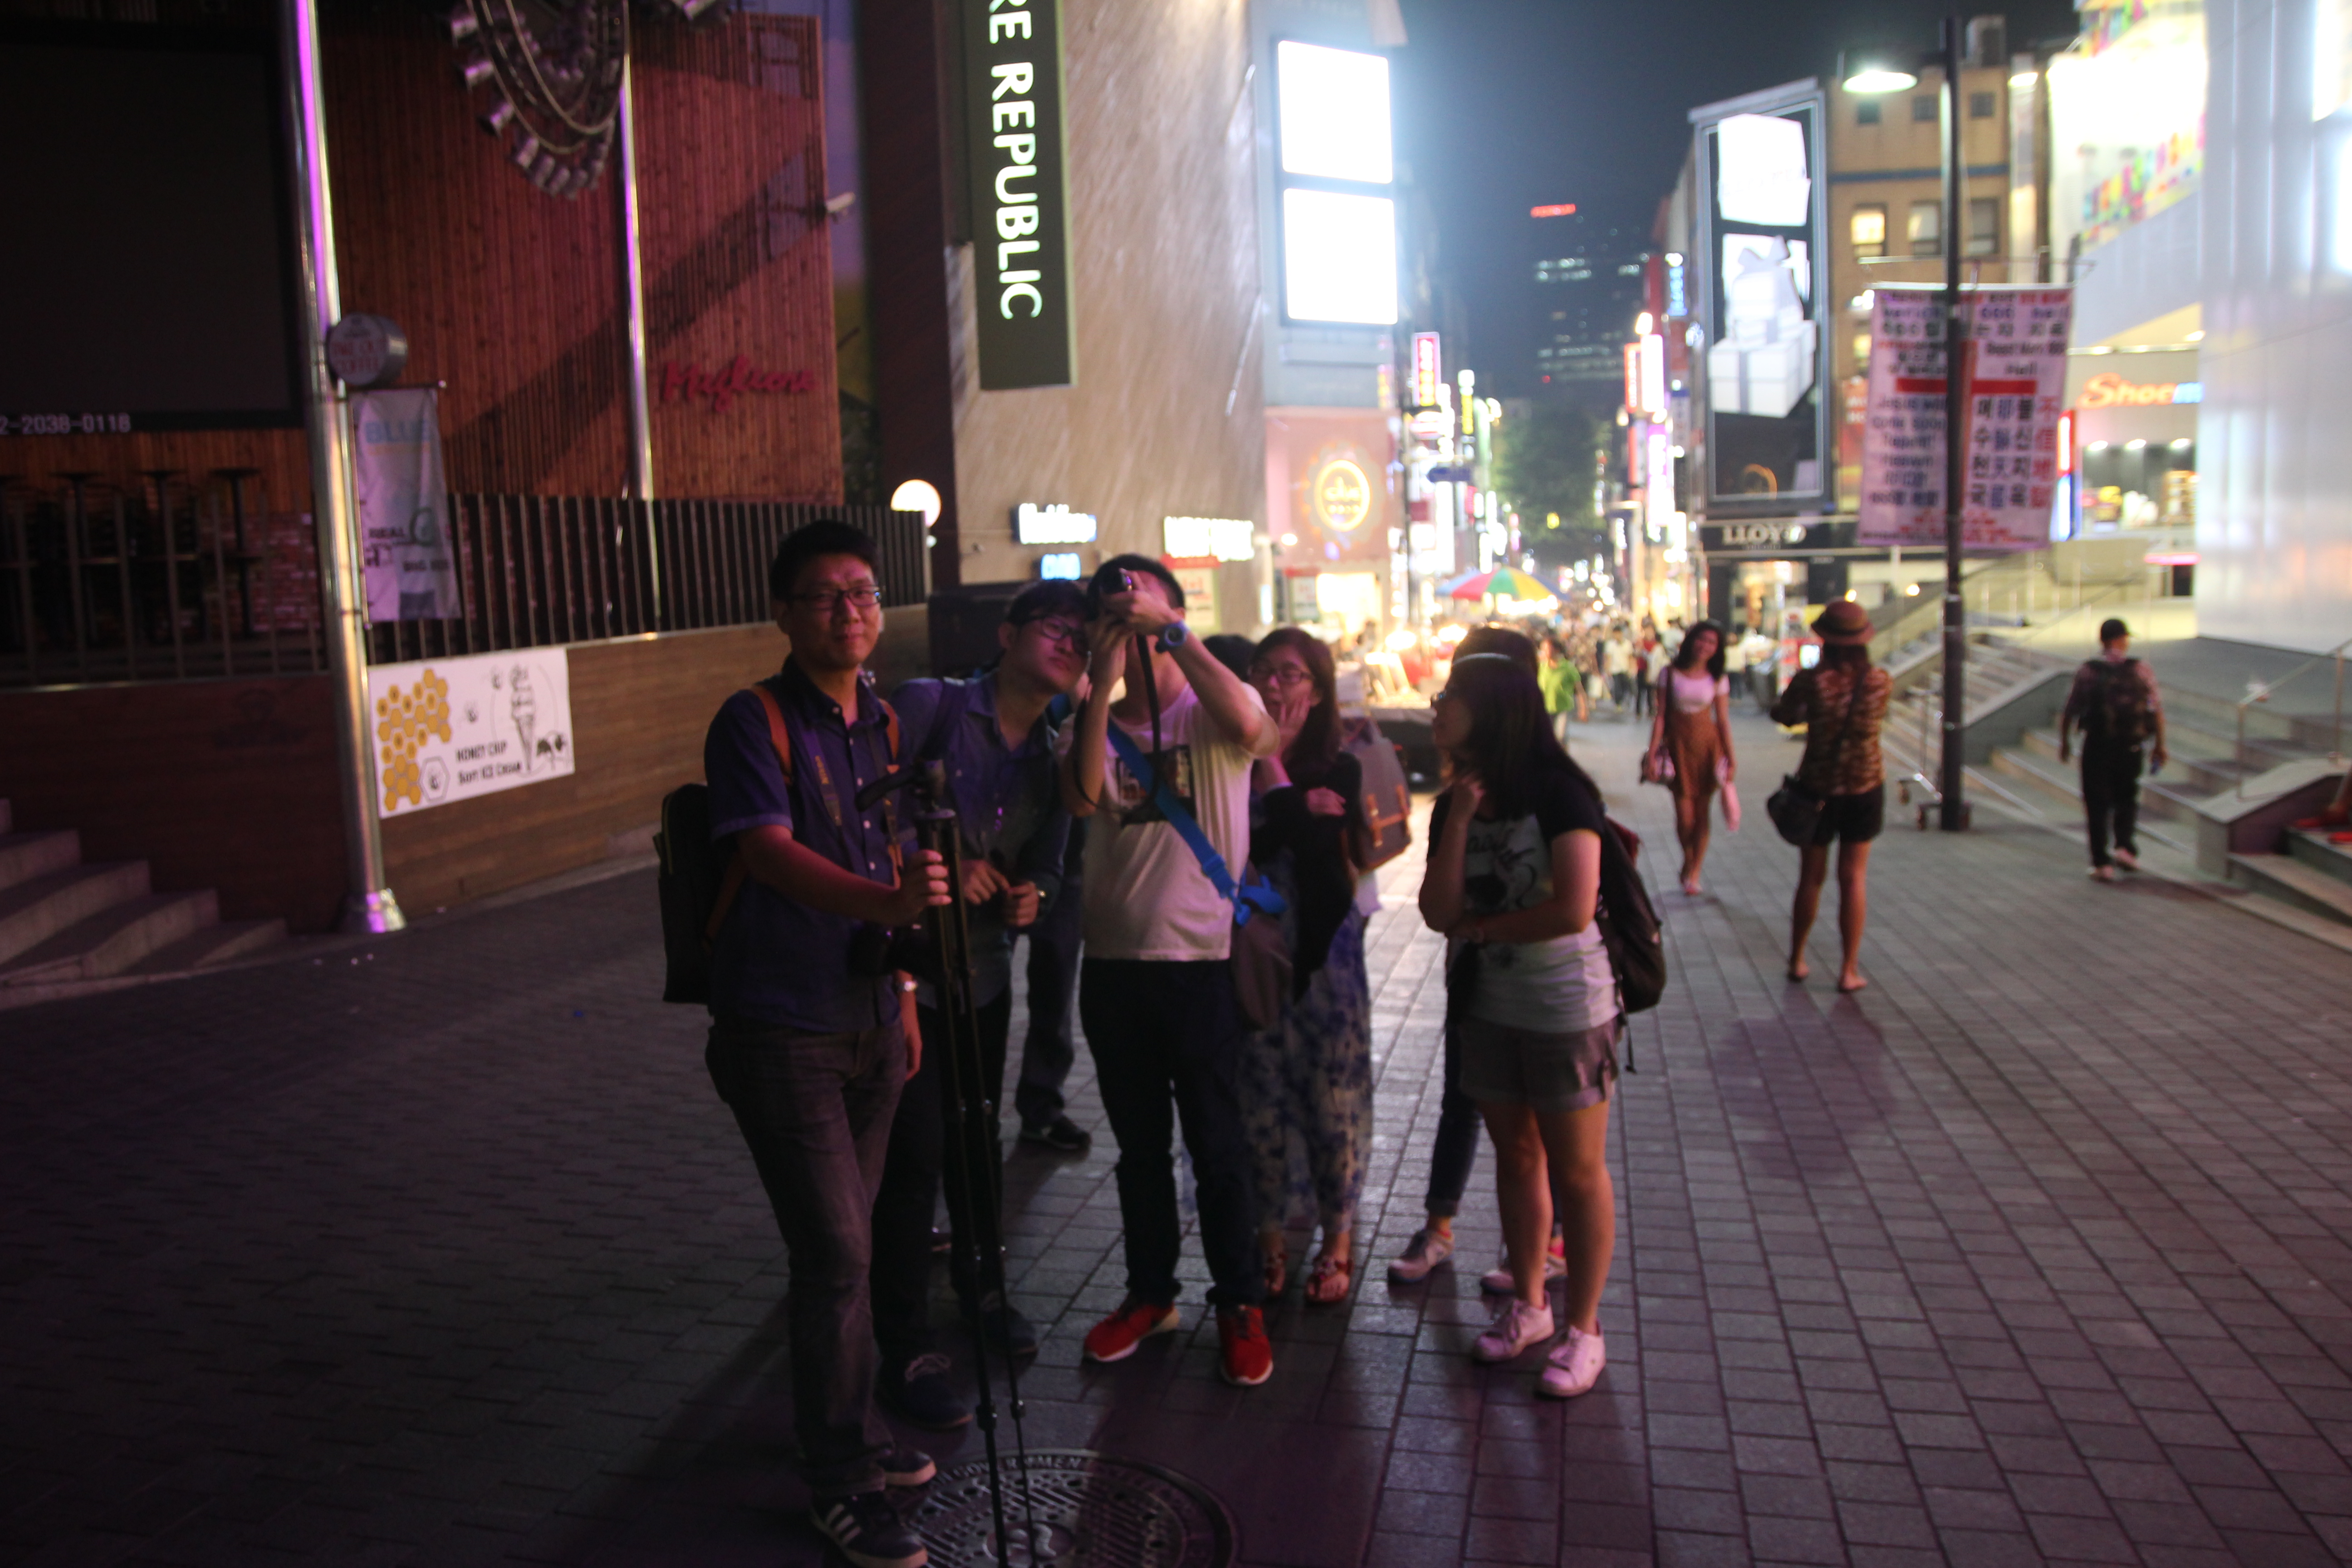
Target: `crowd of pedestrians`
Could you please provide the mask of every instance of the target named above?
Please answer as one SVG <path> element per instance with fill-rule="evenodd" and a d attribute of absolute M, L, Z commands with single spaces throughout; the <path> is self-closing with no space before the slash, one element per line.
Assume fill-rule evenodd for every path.
<path fill-rule="evenodd" d="M 905 683 L 886 700 L 866 670 L 882 620 L 872 541 L 843 521 L 815 521 L 789 536 L 772 565 L 770 590 L 791 649 L 778 674 L 724 703 L 706 742 L 710 841 L 733 867 L 708 920 L 710 1074 L 752 1153 L 791 1258 L 786 1309 L 800 1450 L 818 1529 L 861 1568 L 913 1568 L 925 1551 L 882 1491 L 929 1479 L 933 1462 L 895 1440 L 877 1410 L 945 1431 L 973 1418 L 931 1320 L 929 1287 L 955 1095 L 1003 1095 L 1018 942 L 1027 941 L 1030 1027 L 1013 1094 L 1024 1142 L 1070 1153 L 1090 1146 L 1063 1104 L 1074 996 L 1113 1137 L 1126 1276 L 1124 1300 L 1083 1336 L 1087 1360 L 1117 1363 L 1182 1322 L 1177 1138 L 1189 1157 L 1223 1377 L 1247 1388 L 1275 1373 L 1264 1311 L 1295 1287 L 1309 1308 L 1344 1301 L 1360 1274 L 1358 1216 L 1372 1137 L 1371 1005 L 1364 948 L 1377 842 L 1402 819 L 1376 810 L 1364 758 L 1386 740 L 1343 721 L 1331 649 L 1296 626 L 1251 643 L 1191 635 L 1180 581 L 1157 559 L 1116 556 L 1087 583 L 1039 582 L 1012 599 L 987 671 Z M 1606 1144 L 1625 995 L 1602 931 L 1605 858 L 1625 853 L 1592 782 L 1564 748 L 1565 718 L 1604 703 L 1653 717 L 1649 765 L 1674 784 L 1685 890 L 1698 893 L 1713 802 L 1736 774 L 1728 712 L 1736 645 L 1706 620 L 1686 629 L 1613 626 L 1544 637 L 1479 627 L 1461 641 L 1431 715 L 1445 784 L 1432 811 L 1418 911 L 1448 946 L 1444 1090 L 1423 1226 L 1387 1274 L 1408 1284 L 1447 1264 L 1482 1126 L 1494 1149 L 1504 1255 L 1483 1280 L 1503 1301 L 1471 1353 L 1499 1363 L 1549 1343 L 1537 1389 L 1564 1398 L 1591 1390 L 1606 1363 L 1598 1308 L 1615 1239 Z M 1801 776 L 1825 802 L 1804 849 L 1790 974 L 1797 980 L 1831 843 L 1840 844 L 1845 989 L 1853 989 L 1885 687 L 1839 605 L 1822 618 L 1823 662 L 1781 694 L 1780 709 L 1812 721 Z M 950 1257 L 965 1326 L 992 1357 L 1034 1355 L 1038 1335 L 961 1245 Z M 944 1060 L 950 996 L 908 937 L 960 900 L 971 968 L 955 1018 L 971 1024 L 975 1059 Z M 908 769 L 952 812 L 960 875 L 908 833 Z M 947 1182 L 949 1226 L 960 1239 L 992 1233 L 991 1186 Z M 1289 1244 L 1303 1228 L 1315 1248 L 1294 1266 Z"/>

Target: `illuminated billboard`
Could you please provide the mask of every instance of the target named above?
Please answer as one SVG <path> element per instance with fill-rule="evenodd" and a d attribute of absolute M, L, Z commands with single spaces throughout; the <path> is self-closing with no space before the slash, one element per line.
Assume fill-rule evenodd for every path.
<path fill-rule="evenodd" d="M 1704 369 L 1707 511 L 1717 515 L 1764 515 L 1818 510 L 1825 500 L 1827 419 L 1823 412 L 1822 301 L 1827 291 L 1822 92 L 1810 80 L 1693 111 L 1701 204 L 1696 253 L 1691 258 Z"/>
<path fill-rule="evenodd" d="M 1285 315 L 1294 321 L 1387 326 L 1398 321 L 1398 257 L 1388 59 L 1383 56 L 1288 40 L 1276 45 L 1280 216 Z"/>
<path fill-rule="evenodd" d="M 2053 248 L 2064 255 L 2074 238 L 2087 250 L 2177 203 L 2197 188 L 2202 173 L 2207 66 L 2202 0 L 2132 0 L 2127 4 L 2088 4 L 2083 9 L 2084 34 L 2075 45 L 2049 62 Z"/>

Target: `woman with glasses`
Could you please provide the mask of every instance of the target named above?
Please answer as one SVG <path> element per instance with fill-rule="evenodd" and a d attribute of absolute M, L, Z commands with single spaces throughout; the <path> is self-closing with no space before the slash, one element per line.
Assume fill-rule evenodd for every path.
<path fill-rule="evenodd" d="M 1369 1155 L 1372 1086 L 1369 987 L 1364 952 L 1364 918 L 1355 901 L 1358 869 L 1368 859 L 1371 838 L 1363 810 L 1361 764 L 1341 747 L 1334 660 L 1326 646 L 1303 629 L 1283 626 L 1257 644 L 1246 674 L 1281 732 L 1281 748 L 1255 765 L 1251 858 L 1289 904 L 1282 919 L 1293 958 L 1293 992 L 1277 1023 L 1250 1038 L 1247 1059 L 1247 1126 L 1255 1170 L 1266 1288 L 1270 1299 L 1285 1289 L 1289 1272 L 1284 1223 L 1294 1209 L 1312 1204 L 1323 1235 L 1305 1288 L 1310 1304 L 1344 1300 L 1351 1285 L 1353 1230 Z"/>

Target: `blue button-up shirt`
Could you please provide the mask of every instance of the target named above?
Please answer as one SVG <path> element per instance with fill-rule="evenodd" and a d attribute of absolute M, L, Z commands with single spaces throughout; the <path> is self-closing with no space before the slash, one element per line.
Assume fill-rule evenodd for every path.
<path fill-rule="evenodd" d="M 860 671 L 857 722 L 845 725 L 841 708 L 788 659 L 780 674 L 767 681 L 783 710 L 794 760 L 789 786 L 772 743 L 765 707 L 754 691 L 739 691 L 722 706 L 707 734 L 705 763 L 714 842 L 763 825 L 788 826 L 796 840 L 839 867 L 887 886 L 895 881 L 887 816 L 881 805 L 861 814 L 855 804 L 859 789 L 888 771 L 889 749 L 882 710 L 870 678 Z M 846 1032 L 878 1027 L 897 1013 L 897 992 L 889 976 L 858 976 L 848 973 L 849 944 L 860 922 L 810 908 L 754 879 L 747 879 L 719 932 L 712 956 L 709 1007 L 713 1015 L 814 1032 Z"/>
<path fill-rule="evenodd" d="M 903 755 L 912 760 L 938 759 L 945 765 L 950 806 L 957 812 L 965 858 L 989 859 L 1013 882 L 1034 881 L 1046 905 L 1058 891 L 1070 822 L 1059 796 L 1051 720 L 1043 716 L 1017 745 L 1007 747 L 998 719 L 994 677 L 966 680 L 916 679 L 899 687 L 891 699 L 901 719 Z M 968 909 L 976 1005 L 991 1002 L 1010 985 L 1012 934 L 1003 922 L 999 900 Z"/>

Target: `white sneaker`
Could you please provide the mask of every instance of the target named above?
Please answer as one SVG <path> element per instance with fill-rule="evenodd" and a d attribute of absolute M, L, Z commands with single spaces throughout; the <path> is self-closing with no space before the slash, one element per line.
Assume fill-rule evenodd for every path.
<path fill-rule="evenodd" d="M 1423 1279 L 1438 1266 L 1451 1258 L 1455 1244 L 1450 1234 L 1424 1228 L 1416 1232 L 1402 1254 L 1388 1264 L 1388 1277 L 1394 1283 L 1415 1283 Z"/>
<path fill-rule="evenodd" d="M 1510 1268 L 1507 1251 L 1505 1251 L 1496 1267 L 1481 1277 L 1482 1289 L 1493 1294 L 1511 1294 L 1516 1289 L 1516 1281 Z M 1562 1278 L 1565 1272 L 1564 1242 L 1557 1233 L 1551 1239 L 1545 1252 L 1545 1279 L 1547 1283 Z"/>
<path fill-rule="evenodd" d="M 1538 1393 L 1553 1397 L 1567 1398 L 1582 1394 L 1593 1388 L 1606 1363 L 1602 1335 L 1597 1331 L 1588 1333 L 1570 1326 L 1562 1343 L 1550 1352 L 1538 1381 Z"/>
<path fill-rule="evenodd" d="M 1555 1331 L 1554 1318 L 1549 1305 L 1534 1306 L 1514 1298 L 1494 1324 L 1475 1340 L 1473 1349 L 1475 1358 L 1485 1363 L 1498 1363 L 1512 1360 L 1527 1349 L 1551 1337 Z"/>

